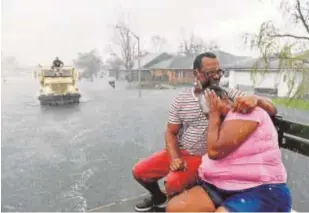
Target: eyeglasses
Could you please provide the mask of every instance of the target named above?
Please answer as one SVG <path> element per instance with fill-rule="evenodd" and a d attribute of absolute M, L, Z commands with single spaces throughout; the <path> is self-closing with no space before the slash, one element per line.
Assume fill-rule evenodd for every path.
<path fill-rule="evenodd" d="M 210 77 L 217 75 L 222 76 L 224 75 L 224 71 L 221 69 L 217 69 L 219 70 L 214 70 L 210 71 L 202 72 L 205 76 Z"/>

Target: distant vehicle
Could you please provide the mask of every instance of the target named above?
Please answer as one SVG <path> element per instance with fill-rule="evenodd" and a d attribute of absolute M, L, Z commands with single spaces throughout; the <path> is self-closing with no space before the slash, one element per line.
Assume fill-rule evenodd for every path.
<path fill-rule="evenodd" d="M 80 100 L 81 95 L 77 86 L 78 74 L 74 67 L 69 66 L 65 66 L 57 68 L 39 66 L 37 71 L 35 72 L 39 78 L 40 86 L 40 93 L 38 98 L 41 105 L 55 105 L 71 103 L 79 103 L 79 98 Z"/>

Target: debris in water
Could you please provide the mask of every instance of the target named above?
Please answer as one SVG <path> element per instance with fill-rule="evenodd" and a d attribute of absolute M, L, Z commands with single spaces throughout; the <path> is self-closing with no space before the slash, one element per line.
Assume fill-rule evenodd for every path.
<path fill-rule="evenodd" d="M 109 85 L 115 89 L 115 81 L 109 81 L 109 83 L 108 81 Z"/>

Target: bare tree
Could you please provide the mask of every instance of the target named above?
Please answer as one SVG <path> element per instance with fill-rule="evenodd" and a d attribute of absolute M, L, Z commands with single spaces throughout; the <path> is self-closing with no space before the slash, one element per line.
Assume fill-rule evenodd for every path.
<path fill-rule="evenodd" d="M 153 52 L 161 52 L 164 46 L 165 44 L 166 46 L 167 41 L 164 37 L 157 35 L 151 37 L 152 49 Z"/>
<path fill-rule="evenodd" d="M 189 39 L 182 38 L 182 40 L 180 43 L 178 53 L 183 55 L 190 56 L 195 56 L 203 52 L 209 51 L 213 51 L 218 49 L 219 47 L 217 43 L 213 41 L 209 42 L 207 42 L 200 37 L 197 36 L 193 34 L 191 34 L 189 38 Z"/>
<path fill-rule="evenodd" d="M 258 63 L 264 67 L 264 72 L 267 72 L 271 60 L 275 59 L 279 60 L 279 66 L 278 68 L 281 72 L 289 70 L 288 75 L 289 94 L 295 97 L 300 97 L 309 90 L 309 87 L 307 83 L 309 79 L 309 74 L 308 70 L 309 66 L 309 0 L 294 0 L 290 1 L 286 0 L 281 0 L 280 8 L 282 12 L 283 17 L 287 18 L 287 24 L 291 24 L 295 27 L 303 29 L 303 33 L 297 35 L 294 31 L 290 32 L 284 31 L 275 26 L 275 24 L 271 21 L 267 21 L 261 24 L 259 32 L 255 34 L 245 34 L 245 43 L 251 47 L 251 49 L 259 51 L 261 58 L 253 67 L 253 71 L 256 71 L 257 65 Z M 298 85 L 294 94 L 290 93 L 295 89 L 295 72 L 302 73 L 301 81 L 299 85 Z"/>
<path fill-rule="evenodd" d="M 130 70 L 132 69 L 134 64 L 134 60 L 137 54 L 136 45 L 137 42 L 135 40 L 132 36 L 131 31 L 129 27 L 125 22 L 121 21 L 119 21 L 117 25 L 115 27 L 115 35 L 113 39 L 113 43 L 117 46 L 118 46 L 119 50 L 120 53 L 118 54 L 113 49 L 112 53 L 117 55 L 119 59 L 121 59 L 122 62 L 126 70 Z"/>

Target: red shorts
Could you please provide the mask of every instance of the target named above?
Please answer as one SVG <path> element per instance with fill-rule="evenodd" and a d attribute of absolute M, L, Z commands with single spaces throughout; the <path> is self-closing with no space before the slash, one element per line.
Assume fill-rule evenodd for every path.
<path fill-rule="evenodd" d="M 181 150 L 181 154 L 182 158 L 186 161 L 188 168 L 186 171 L 181 171 L 173 172 L 169 170 L 169 166 L 171 161 L 171 159 L 166 149 L 157 152 L 151 156 L 140 161 L 134 166 L 133 170 L 133 174 L 136 179 L 140 179 L 146 182 L 149 181 L 156 181 L 166 176 L 165 181 L 166 194 L 170 195 L 176 193 L 182 192 L 185 188 L 196 181 L 198 176 L 198 170 L 200 163 L 201 165 L 201 160 L 202 156 L 195 156 L 191 155 L 185 150 Z"/>

